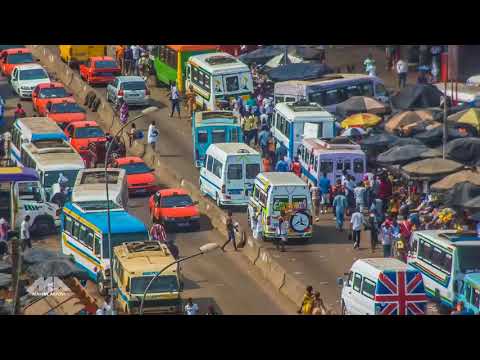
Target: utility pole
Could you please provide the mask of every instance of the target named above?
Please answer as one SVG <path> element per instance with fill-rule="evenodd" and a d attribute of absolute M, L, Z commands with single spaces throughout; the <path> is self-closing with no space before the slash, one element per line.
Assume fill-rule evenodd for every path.
<path fill-rule="evenodd" d="M 20 241 L 16 235 L 12 240 L 12 272 L 13 306 L 12 315 L 20 315 L 20 292 L 19 290 L 22 261 Z"/>
<path fill-rule="evenodd" d="M 448 84 L 447 86 L 448 78 L 448 60 L 446 66 L 447 77 L 444 82 L 444 97 L 443 126 L 443 137 L 442 156 L 445 161 L 446 155 L 446 148 L 448 136 L 447 117 L 447 110 L 448 88 Z M 453 90 L 452 92 L 452 98 L 453 96 Z"/>

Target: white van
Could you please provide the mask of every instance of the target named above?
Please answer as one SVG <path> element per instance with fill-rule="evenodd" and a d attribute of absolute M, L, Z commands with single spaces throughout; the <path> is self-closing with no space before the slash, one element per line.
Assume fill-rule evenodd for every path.
<path fill-rule="evenodd" d="M 337 282 L 339 286 L 343 286 L 341 296 L 342 315 L 425 315 L 427 306 L 427 298 L 424 287 L 422 275 L 418 270 L 413 269 L 406 264 L 395 258 L 372 258 L 357 260 L 352 266 L 347 279 L 339 278 Z"/>
<path fill-rule="evenodd" d="M 206 159 L 204 165 L 200 170 L 199 188 L 202 194 L 211 196 L 216 202 L 217 206 L 230 205 L 235 205 L 244 206 L 248 204 L 248 197 L 252 189 L 256 177 L 263 169 L 261 157 L 259 153 L 248 145 L 239 143 L 219 143 L 210 145 L 206 152 Z"/>
<path fill-rule="evenodd" d="M 260 173 L 255 180 L 253 193 L 250 197 L 248 205 L 248 218 L 249 224 L 252 224 L 252 219 L 259 211 L 262 213 L 263 235 L 264 240 L 270 239 L 274 239 L 279 217 L 283 209 L 289 222 L 288 239 L 302 239 L 307 240 L 311 238 L 313 234 L 312 219 L 312 205 L 311 196 L 307 184 L 300 178 L 292 172 L 269 172 L 267 173 Z"/>
<path fill-rule="evenodd" d="M 82 208 L 87 208 L 93 211 L 104 210 L 107 208 L 106 203 L 107 199 L 106 192 L 105 169 L 97 168 L 84 169 L 79 171 L 75 182 L 72 194 L 72 202 L 83 204 Z M 108 199 L 112 202 L 110 206 L 112 208 L 126 209 L 128 205 L 128 189 L 126 173 L 125 169 L 113 168 L 107 169 L 109 185 L 109 194 Z"/>

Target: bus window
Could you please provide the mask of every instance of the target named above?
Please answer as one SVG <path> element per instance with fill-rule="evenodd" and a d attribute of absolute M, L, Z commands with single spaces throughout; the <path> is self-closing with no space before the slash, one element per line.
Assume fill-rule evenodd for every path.
<path fill-rule="evenodd" d="M 237 74 L 232 76 L 229 76 L 225 77 L 226 93 L 235 92 L 239 90 L 239 82 Z"/>
<path fill-rule="evenodd" d="M 72 219 L 70 216 L 65 216 L 64 219 L 64 231 L 71 235 L 72 233 L 73 220 Z"/>
<path fill-rule="evenodd" d="M 362 91 L 361 89 L 362 96 L 366 96 L 373 97 L 374 95 L 373 88 L 373 84 L 370 82 L 366 83 L 364 83 L 359 85 L 359 87 L 361 87 Z"/>
<path fill-rule="evenodd" d="M 206 163 L 208 165 L 206 166 L 208 171 L 212 172 L 213 166 L 213 158 L 212 156 L 208 156 Z"/>
<path fill-rule="evenodd" d="M 77 239 L 79 238 L 80 225 L 77 221 L 73 221 L 72 234 L 73 237 Z"/>
<path fill-rule="evenodd" d="M 199 131 L 197 135 L 197 140 L 199 144 L 204 144 L 208 142 L 208 135 L 207 131 Z"/>
<path fill-rule="evenodd" d="M 364 172 L 364 166 L 363 160 L 359 159 L 355 159 L 353 162 L 354 166 L 354 172 L 356 173 L 360 173 L 360 174 Z"/>
<path fill-rule="evenodd" d="M 212 143 L 225 143 L 226 141 L 226 137 L 225 130 L 214 130 L 212 133 Z"/>
<path fill-rule="evenodd" d="M 212 173 L 220 179 L 222 178 L 221 173 L 222 175 L 222 166 L 223 166 L 221 162 L 215 159 L 214 158 L 213 164 Z"/>
<path fill-rule="evenodd" d="M 94 232 L 92 230 L 88 229 L 87 228 L 87 233 L 85 241 L 88 248 L 93 249 L 94 243 Z"/>
<path fill-rule="evenodd" d="M 351 170 L 351 164 L 350 160 L 345 160 L 344 163 L 344 170 L 348 170 L 347 171 Z"/>
<path fill-rule="evenodd" d="M 26 183 L 18 183 L 18 187 L 19 197 L 20 200 L 33 200 L 39 202 L 42 200 L 41 194 L 40 192 L 40 188 L 38 187 L 36 182 L 28 182 Z"/>
<path fill-rule="evenodd" d="M 320 173 L 332 173 L 333 171 L 333 161 L 321 161 L 320 164 Z"/>
<path fill-rule="evenodd" d="M 325 106 L 324 99 L 325 92 L 321 91 L 323 92 L 319 92 L 311 93 L 309 96 L 309 102 L 316 103 L 321 104 L 319 105 Z"/>
<path fill-rule="evenodd" d="M 380 83 L 376 83 L 375 86 L 375 96 L 381 96 L 385 97 L 388 96 L 388 93 L 384 85 Z"/>
<path fill-rule="evenodd" d="M 258 199 L 260 204 L 264 207 L 266 207 L 267 201 L 267 196 L 263 191 L 259 190 Z"/>
<path fill-rule="evenodd" d="M 341 99 L 342 98 L 340 94 L 339 93 L 339 89 L 331 89 L 333 90 L 329 90 L 325 91 L 323 99 L 323 103 L 322 105 L 326 106 L 338 104 L 338 103 L 342 102 Z"/>
<path fill-rule="evenodd" d="M 278 212 L 287 208 L 289 202 L 289 198 L 287 197 L 274 197 L 273 202 L 273 211 Z"/>
<path fill-rule="evenodd" d="M 314 157 L 314 166 L 315 172 L 318 168 L 318 157 Z"/>
<path fill-rule="evenodd" d="M 347 97 L 349 98 L 355 96 L 362 96 L 362 90 L 359 85 L 352 85 L 345 88 L 346 94 Z"/>
<path fill-rule="evenodd" d="M 354 278 L 353 285 L 353 289 L 358 292 L 360 292 L 361 285 L 362 281 L 362 275 L 358 273 L 355 273 Z"/>
<path fill-rule="evenodd" d="M 80 229 L 79 233 L 78 238 L 79 241 L 86 246 L 87 246 L 87 230 L 88 230 L 84 225 L 80 225 Z"/>
<path fill-rule="evenodd" d="M 276 96 L 275 99 L 275 104 L 285 102 L 285 100 L 283 96 Z"/>
<path fill-rule="evenodd" d="M 466 283 L 464 289 L 464 294 L 467 302 L 470 303 L 471 303 L 472 293 L 472 288 L 470 284 L 468 283 Z"/>
<path fill-rule="evenodd" d="M 294 102 L 296 101 L 295 97 L 286 97 L 285 100 L 285 102 Z"/>
<path fill-rule="evenodd" d="M 223 89 L 222 76 L 215 76 L 214 79 L 214 85 L 215 93 L 216 95 L 220 95 L 224 93 Z"/>
<path fill-rule="evenodd" d="M 294 196 L 293 198 L 292 196 L 292 207 L 295 209 L 307 209 L 307 198 L 305 197 Z"/>
<path fill-rule="evenodd" d="M 227 179 L 230 180 L 238 180 L 243 178 L 243 168 L 242 164 L 229 164 L 227 170 Z"/>
<path fill-rule="evenodd" d="M 258 201 L 259 191 L 257 186 L 254 186 L 253 193 L 253 198 Z"/>
<path fill-rule="evenodd" d="M 338 169 L 336 170 L 342 171 L 343 169 L 343 163 L 340 159 L 336 164 L 337 164 L 336 168 Z"/>
<path fill-rule="evenodd" d="M 166 56 L 166 60 L 165 62 L 171 67 L 176 70 L 177 69 L 178 61 L 177 63 L 178 57 L 177 52 L 171 48 L 170 47 L 166 47 L 166 52 L 167 52 Z"/>
<path fill-rule="evenodd" d="M 100 239 L 99 235 L 95 235 L 94 253 L 95 255 L 100 257 L 101 255 L 101 237 Z"/>
<path fill-rule="evenodd" d="M 256 177 L 260 171 L 260 164 L 246 164 L 246 179 L 255 179 Z"/>
<path fill-rule="evenodd" d="M 237 143 L 237 142 L 241 142 L 240 135 L 240 133 L 239 128 L 235 127 L 232 127 L 230 133 L 230 142 Z"/>

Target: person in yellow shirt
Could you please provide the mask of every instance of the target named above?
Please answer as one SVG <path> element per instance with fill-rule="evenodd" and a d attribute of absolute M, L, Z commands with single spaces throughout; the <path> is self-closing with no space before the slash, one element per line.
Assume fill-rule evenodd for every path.
<path fill-rule="evenodd" d="M 122 75 L 124 71 L 124 56 L 125 50 L 124 45 L 117 45 L 115 49 L 115 56 L 118 63 L 120 67 L 121 71 Z"/>
<path fill-rule="evenodd" d="M 252 114 L 248 114 L 244 119 L 243 126 L 244 136 L 245 142 L 248 146 L 250 144 L 255 126 L 255 118 Z"/>
<path fill-rule="evenodd" d="M 311 315 L 313 310 L 313 307 L 315 299 L 313 292 L 313 287 L 311 286 L 307 286 L 300 309 L 296 312 L 299 314 L 307 315 Z"/>
<path fill-rule="evenodd" d="M 188 108 L 188 112 L 192 118 L 193 114 L 193 113 L 196 109 L 196 96 L 194 90 L 193 85 L 190 85 L 188 90 L 186 91 L 185 98 L 186 101 L 185 102 Z"/>

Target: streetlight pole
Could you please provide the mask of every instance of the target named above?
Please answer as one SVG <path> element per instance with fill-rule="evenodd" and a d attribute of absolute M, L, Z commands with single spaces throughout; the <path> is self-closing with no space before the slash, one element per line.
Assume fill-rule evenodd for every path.
<path fill-rule="evenodd" d="M 154 106 L 142 110 L 141 114 L 123 124 L 120 128 L 111 139 L 113 140 L 109 142 L 105 156 L 105 165 L 104 169 L 105 173 L 105 181 L 107 205 L 107 220 L 108 240 L 109 248 L 110 270 L 110 293 L 112 293 L 114 288 L 113 283 L 113 278 L 111 262 L 112 258 L 113 250 L 111 239 L 111 225 L 109 195 L 108 168 L 108 159 L 110 154 L 111 148 L 113 142 L 116 138 L 126 127 L 142 117 L 146 115 L 154 112 L 158 110 L 158 108 Z M 113 306 L 112 309 L 113 312 Z"/>
<path fill-rule="evenodd" d="M 162 269 L 152 278 L 145 289 L 141 302 L 139 310 L 139 315 L 143 315 L 143 308 L 146 295 L 152 284 L 162 273 L 170 267 L 185 261 L 212 251 L 218 248 L 220 246 L 215 243 L 209 243 L 200 247 L 199 252 L 195 254 L 177 260 L 169 264 Z"/>

